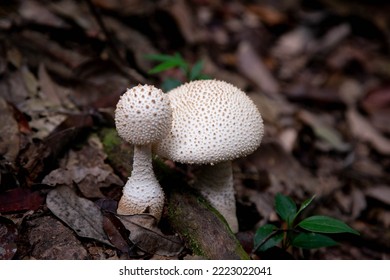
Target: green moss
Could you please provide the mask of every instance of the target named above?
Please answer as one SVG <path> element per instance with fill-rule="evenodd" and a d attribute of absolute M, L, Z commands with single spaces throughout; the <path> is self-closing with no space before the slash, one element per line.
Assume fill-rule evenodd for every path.
<path fill-rule="evenodd" d="M 101 135 L 102 141 L 104 148 L 105 152 L 108 153 L 117 147 L 120 146 L 121 142 L 121 140 L 115 128 L 103 128 L 100 135 Z"/>
<path fill-rule="evenodd" d="M 185 229 L 180 232 L 184 239 L 189 249 L 196 255 L 200 256 L 207 257 L 205 253 L 202 249 L 200 244 L 196 241 L 196 239 L 190 229 Z M 180 217 L 182 217 L 183 213 L 179 210 L 180 208 L 169 207 L 168 210 L 168 214 L 170 219 L 176 223 L 180 222 Z"/>
<path fill-rule="evenodd" d="M 99 137 L 103 145 L 104 152 L 107 154 L 107 159 L 111 166 L 119 173 L 124 177 L 128 177 L 131 173 L 132 169 L 133 147 L 129 144 L 122 140 L 119 136 L 115 128 L 104 128 L 99 131 Z"/>

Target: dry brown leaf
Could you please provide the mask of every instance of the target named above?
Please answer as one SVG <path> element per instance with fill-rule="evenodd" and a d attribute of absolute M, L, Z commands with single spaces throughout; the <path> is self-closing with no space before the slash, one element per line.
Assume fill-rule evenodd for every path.
<path fill-rule="evenodd" d="M 28 228 L 28 235 L 27 233 L 28 241 L 31 246 L 31 256 L 36 259 L 45 260 L 74 260 L 87 259 L 88 255 L 87 252 L 80 241 L 75 236 L 73 232 L 59 221 L 50 216 L 43 216 L 27 222 Z"/>
<path fill-rule="evenodd" d="M 118 217 L 126 228 L 131 232 L 129 237 L 130 241 L 143 251 L 150 254 L 154 254 L 166 256 L 175 256 L 179 254 L 183 249 L 183 245 L 179 237 L 175 235 L 168 236 L 164 234 L 158 229 L 156 221 L 154 217 L 150 215 L 144 214 L 134 215 L 128 216 L 118 215 Z"/>
<path fill-rule="evenodd" d="M 362 141 L 370 143 L 377 151 L 381 153 L 386 155 L 390 155 L 390 139 L 386 138 L 381 134 L 373 127 L 369 121 L 360 114 L 353 108 L 349 108 L 347 112 L 347 118 L 351 131 L 354 136 Z"/>
<path fill-rule="evenodd" d="M 247 77 L 257 85 L 261 90 L 270 95 L 274 97 L 278 97 L 279 93 L 279 84 L 273 76 L 270 71 L 260 58 L 256 53 L 252 46 L 248 42 L 244 41 L 239 45 L 237 53 L 237 66 L 240 72 Z"/>
<path fill-rule="evenodd" d="M 59 187 L 49 192 L 46 199 L 47 207 L 60 219 L 76 232 L 76 234 L 83 237 L 94 239 L 108 245 L 112 246 L 103 229 L 103 216 L 99 209 L 92 201 L 79 197 L 71 188 L 65 186 Z"/>
<path fill-rule="evenodd" d="M 173 2 L 172 2 L 165 6 L 164 7 L 168 13 L 170 13 L 176 21 L 179 28 L 187 43 L 192 44 L 202 42 L 205 38 L 205 34 L 198 27 L 195 23 L 194 19 L 193 14 L 186 0 L 178 0 Z"/>
<path fill-rule="evenodd" d="M 315 115 L 306 110 L 301 109 L 298 113 L 298 118 L 305 123 L 311 127 L 318 139 L 324 141 L 330 149 L 333 149 L 340 152 L 345 152 L 349 150 L 350 146 L 348 143 L 344 142 L 339 132 L 322 120 L 321 116 Z M 323 145 L 322 146 L 323 148 L 327 148 Z"/>
<path fill-rule="evenodd" d="M 370 197 L 382 202 L 388 205 L 390 205 L 390 186 L 386 185 L 375 185 L 377 186 L 372 186 L 368 188 L 365 190 L 365 194 Z"/>
<path fill-rule="evenodd" d="M 48 2 L 49 9 L 67 20 L 72 20 L 80 26 L 85 32 L 87 34 L 92 37 L 100 37 L 101 30 L 93 15 L 89 9 L 87 5 L 84 5 L 86 2 L 62 0 L 63 1 L 53 1 L 49 4 Z"/>
<path fill-rule="evenodd" d="M 48 9 L 46 5 L 43 5 L 37 1 L 33 1 L 22 1 L 19 9 L 19 13 L 24 20 L 30 21 L 36 24 L 39 24 L 57 28 L 70 28 L 70 25 L 60 18 L 54 14 Z"/>
<path fill-rule="evenodd" d="M 327 194 L 327 184 L 319 180 L 312 175 L 305 169 L 288 153 L 276 142 L 264 140 L 262 144 L 261 148 L 244 159 L 237 161 L 243 170 L 247 170 L 249 166 L 253 166 L 257 169 L 259 177 L 267 175 L 270 186 L 266 186 L 268 191 L 261 192 L 258 190 L 252 190 L 248 188 L 236 188 L 238 197 L 244 197 L 255 204 L 259 213 L 265 218 L 270 219 L 273 217 L 273 197 L 279 192 L 286 194 L 303 201 L 313 194 L 320 196 Z M 261 178 L 256 179 L 261 181 Z"/>
<path fill-rule="evenodd" d="M 312 48 L 310 44 L 312 44 L 313 40 L 313 35 L 309 29 L 305 27 L 300 26 L 280 36 L 273 50 L 273 53 L 276 58 L 280 59 L 281 63 L 284 63 L 284 60 L 290 60 L 299 56 L 306 52 Z"/>
<path fill-rule="evenodd" d="M 56 85 L 51 78 L 44 65 L 45 64 L 40 64 L 39 66 L 38 73 L 39 83 L 41 90 L 41 95 L 43 98 L 43 102 L 48 105 L 46 105 L 46 106 L 54 108 L 59 107 L 61 104 L 60 96 L 57 92 L 57 88 Z"/>
<path fill-rule="evenodd" d="M 151 54 L 156 54 L 160 52 L 155 48 L 150 40 L 145 36 L 141 33 L 134 29 L 122 23 L 116 19 L 109 17 L 104 18 L 105 23 L 110 30 L 114 33 L 117 39 L 121 42 L 121 46 L 131 51 L 133 55 L 137 65 L 140 69 L 146 73 L 153 68 L 153 62 L 145 58 L 146 55 Z"/>
<path fill-rule="evenodd" d="M 0 260 L 9 260 L 13 258 L 13 257 L 17 251 L 17 245 L 16 243 L 18 235 L 18 231 L 16 226 L 12 221 L 2 217 L 0 217 Z"/>
<path fill-rule="evenodd" d="M 123 184 L 122 180 L 116 175 L 110 165 L 105 163 L 106 156 L 103 150 L 102 144 L 97 136 L 92 135 L 88 140 L 87 144 L 77 151 L 71 150 L 64 159 L 60 163 L 60 168 L 54 170 L 45 177 L 42 182 L 49 185 L 56 186 L 61 186 L 63 185 L 72 187 L 75 182 L 83 195 L 88 198 L 101 198 L 106 197 L 101 193 L 100 188 L 115 185 L 122 186 Z"/>
<path fill-rule="evenodd" d="M 17 121 L 13 118 L 13 111 L 8 105 L 6 101 L 0 96 L 0 155 L 10 162 L 14 162 L 19 152 L 20 146 L 20 140 L 19 129 Z"/>
<path fill-rule="evenodd" d="M 144 15 L 149 13 L 155 9 L 155 1 L 149 0 L 92 0 L 92 3 L 97 6 L 104 9 L 112 10 L 120 14 L 125 15 L 136 15 L 134 14 Z"/>

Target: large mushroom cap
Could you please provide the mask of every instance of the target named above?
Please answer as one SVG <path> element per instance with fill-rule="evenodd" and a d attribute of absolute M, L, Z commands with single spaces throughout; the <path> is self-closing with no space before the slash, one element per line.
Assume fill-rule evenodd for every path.
<path fill-rule="evenodd" d="M 161 141 L 156 145 L 156 153 L 161 156 L 177 162 L 195 164 L 217 163 L 248 155 L 258 148 L 261 142 L 263 134 L 263 121 L 257 108 L 250 98 L 241 90 L 226 82 L 214 80 L 202 80 L 187 83 L 172 90 L 168 94 L 172 110 L 172 125 L 171 132 Z"/>
<path fill-rule="evenodd" d="M 118 133 L 124 140 L 132 144 L 139 145 L 144 145 L 151 144 L 158 141 L 168 133 L 171 127 L 172 115 L 168 97 L 159 89 L 151 85 L 139 85 L 127 90 L 121 97 L 117 105 L 115 112 L 115 122 Z"/>

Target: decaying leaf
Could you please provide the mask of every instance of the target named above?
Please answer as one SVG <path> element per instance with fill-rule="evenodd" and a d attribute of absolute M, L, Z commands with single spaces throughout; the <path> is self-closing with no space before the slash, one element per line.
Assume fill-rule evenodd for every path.
<path fill-rule="evenodd" d="M 134 244 L 143 251 L 152 254 L 167 256 L 174 256 L 180 253 L 183 248 L 183 245 L 179 237 L 174 235 L 170 236 L 165 235 L 161 232 L 157 226 L 156 220 L 153 216 L 145 214 L 138 215 L 134 215 L 128 216 L 118 215 L 118 217 L 126 228 L 131 232 L 129 238 L 133 244 Z"/>
<path fill-rule="evenodd" d="M 18 232 L 15 224 L 11 221 L 5 218 L 1 217 L 0 218 L 0 260 L 5 260 L 12 259 L 15 254 L 17 250 L 16 240 L 18 235 Z"/>
<path fill-rule="evenodd" d="M 237 66 L 240 71 L 251 80 L 256 83 L 259 88 L 267 94 L 274 97 L 278 97 L 279 91 L 279 85 L 269 70 L 264 63 L 258 56 L 253 48 L 249 43 L 244 41 L 240 43 L 238 50 L 237 56 L 238 64 Z"/>
<path fill-rule="evenodd" d="M 9 107 L 7 103 L 4 99 L 0 97 L 0 155 L 10 162 L 14 162 L 16 158 L 20 148 L 20 140 L 19 133 L 18 124 L 14 118 L 11 108 Z"/>
<path fill-rule="evenodd" d="M 379 152 L 386 155 L 390 155 L 390 139 L 386 138 L 371 125 L 368 120 L 356 111 L 356 109 L 350 108 L 347 112 L 347 118 L 353 135 L 363 141 L 368 142 Z"/>
<path fill-rule="evenodd" d="M 113 245 L 119 250 L 124 253 L 128 253 L 131 248 L 131 243 L 127 235 L 127 231 L 124 226 L 120 221 L 114 214 L 107 212 L 105 214 L 104 212 L 103 222 L 103 226 L 104 230 L 106 233 L 108 238 Z"/>
<path fill-rule="evenodd" d="M 272 193 L 282 192 L 286 189 L 290 190 L 293 189 L 297 189 L 294 193 L 301 198 L 304 192 L 311 193 L 313 194 L 321 191 L 319 187 L 320 182 L 305 169 L 291 155 L 284 151 L 281 145 L 276 142 L 268 141 L 263 141 L 261 149 L 246 157 L 245 161 L 256 166 L 258 170 L 266 171 L 271 181 Z"/>
<path fill-rule="evenodd" d="M 76 237 L 72 231 L 55 218 L 50 216 L 44 216 L 28 221 L 29 229 L 27 235 L 28 241 L 31 247 L 31 256 L 36 259 L 53 260 L 74 260 L 87 259 L 88 255 L 87 252 L 80 241 Z"/>
<path fill-rule="evenodd" d="M 65 186 L 63 187 L 59 187 L 49 192 L 47 196 L 46 202 L 49 209 L 60 219 L 76 232 L 76 234 L 80 236 L 97 240 L 105 244 L 112 246 L 103 229 L 103 216 L 99 208 L 91 201 L 80 197 L 70 188 Z"/>
<path fill-rule="evenodd" d="M 102 187 L 108 187 L 111 185 L 123 185 L 122 180 L 116 175 L 114 173 L 111 167 L 104 162 L 106 157 L 101 143 L 97 136 L 92 135 L 88 140 L 87 144 L 77 151 L 71 150 L 63 160 L 61 161 L 60 168 L 54 170 L 43 179 L 43 183 L 54 186 L 61 185 L 71 186 L 75 183 L 86 198 L 103 198 L 104 196 L 99 189 Z"/>
<path fill-rule="evenodd" d="M 298 118 L 310 126 L 315 134 L 318 138 L 326 143 L 330 148 L 340 152 L 345 152 L 349 150 L 350 146 L 348 143 L 344 142 L 341 136 L 337 130 L 332 127 L 333 126 L 328 125 L 317 116 L 310 112 L 305 110 L 301 110 L 298 114 Z"/>
<path fill-rule="evenodd" d="M 386 185 L 378 185 L 370 187 L 365 191 L 365 193 L 366 195 L 388 205 L 390 205 L 390 186 Z"/>
<path fill-rule="evenodd" d="M 44 196 L 38 191 L 33 191 L 30 189 L 19 188 L 15 188 L 8 191 L 0 193 L 0 213 L 16 212 L 20 211 L 35 210 L 39 209 L 44 203 Z"/>

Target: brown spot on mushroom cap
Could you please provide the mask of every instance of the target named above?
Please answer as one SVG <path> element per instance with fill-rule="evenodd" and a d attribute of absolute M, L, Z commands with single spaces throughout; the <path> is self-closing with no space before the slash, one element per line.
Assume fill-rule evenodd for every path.
<path fill-rule="evenodd" d="M 161 141 L 156 145 L 156 152 L 161 156 L 178 162 L 195 164 L 216 163 L 229 160 L 248 155 L 258 148 L 261 142 L 263 134 L 263 122 L 260 114 L 255 104 L 244 92 L 227 82 L 214 80 L 202 80 L 187 83 L 172 90 L 168 94 L 172 110 L 172 131 Z"/>
<path fill-rule="evenodd" d="M 130 143 L 137 145 L 144 145 L 153 143 L 159 141 L 168 133 L 171 128 L 172 114 L 169 102 L 169 98 L 159 89 L 153 86 L 145 85 L 139 85 L 127 90 L 121 97 L 117 105 L 115 112 L 115 122 L 118 133 L 122 138 Z"/>

